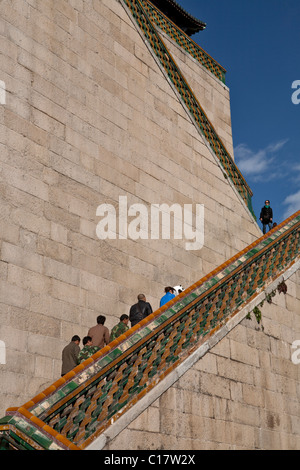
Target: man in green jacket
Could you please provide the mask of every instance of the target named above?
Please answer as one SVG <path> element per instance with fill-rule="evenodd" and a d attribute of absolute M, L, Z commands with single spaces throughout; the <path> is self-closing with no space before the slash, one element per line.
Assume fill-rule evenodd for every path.
<path fill-rule="evenodd" d="M 116 325 L 113 328 L 111 332 L 110 338 L 110 342 L 114 340 L 118 337 L 125 333 L 129 328 L 128 326 L 129 316 L 125 314 L 122 314 L 120 318 L 120 322 Z"/>
<path fill-rule="evenodd" d="M 96 346 L 93 346 L 92 343 L 92 338 L 89 336 L 87 336 L 83 338 L 83 347 L 78 356 L 78 364 L 79 364 L 83 362 L 97 352 L 100 349 Z"/>

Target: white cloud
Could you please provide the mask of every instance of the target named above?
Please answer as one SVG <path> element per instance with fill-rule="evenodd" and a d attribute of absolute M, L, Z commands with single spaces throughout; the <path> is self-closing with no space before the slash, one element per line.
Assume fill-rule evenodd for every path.
<path fill-rule="evenodd" d="M 296 212 L 300 210 L 300 189 L 299 191 L 286 197 L 284 201 L 283 200 L 283 205 L 287 206 L 287 207 L 284 214 L 284 219 L 285 219 L 292 215 Z"/>
<path fill-rule="evenodd" d="M 293 181 L 296 181 L 294 182 L 299 183 L 300 179 L 300 164 L 297 164 L 292 167 L 292 177 Z"/>
<path fill-rule="evenodd" d="M 289 140 L 282 140 L 267 146 L 267 147 L 256 152 L 252 150 L 245 144 L 239 144 L 234 150 L 236 162 L 239 168 L 243 174 L 257 181 L 262 180 L 267 176 L 269 181 L 278 176 L 278 165 L 274 165 L 274 161 L 276 160 L 276 153 L 280 151 Z"/>

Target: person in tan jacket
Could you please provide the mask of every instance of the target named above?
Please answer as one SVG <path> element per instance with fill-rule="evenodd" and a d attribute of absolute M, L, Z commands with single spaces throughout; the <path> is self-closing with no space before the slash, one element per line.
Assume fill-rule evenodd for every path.
<path fill-rule="evenodd" d="M 106 317 L 100 314 L 97 318 L 97 325 L 94 326 L 89 329 L 88 334 L 92 339 L 92 346 L 96 346 L 100 349 L 101 349 L 106 345 L 109 343 L 109 337 L 110 337 L 108 328 L 104 326 L 105 320 L 106 322 Z"/>

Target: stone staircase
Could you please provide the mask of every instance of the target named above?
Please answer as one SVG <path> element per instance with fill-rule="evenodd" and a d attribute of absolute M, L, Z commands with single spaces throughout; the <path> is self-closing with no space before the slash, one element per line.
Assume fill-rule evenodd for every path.
<path fill-rule="evenodd" d="M 0 420 L 0 449 L 33 450 L 76 450 L 101 449 L 167 389 L 190 367 L 211 349 L 276 289 L 281 289 L 286 278 L 299 269 L 300 211 L 291 217 L 199 281 L 90 358 L 21 407 L 8 409 L 5 417 Z"/>

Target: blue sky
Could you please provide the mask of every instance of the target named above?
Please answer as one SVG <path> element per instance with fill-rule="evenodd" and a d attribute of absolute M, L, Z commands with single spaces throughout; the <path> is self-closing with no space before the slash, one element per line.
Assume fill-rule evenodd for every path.
<path fill-rule="evenodd" d="M 280 223 L 300 208 L 300 0 L 176 0 L 184 9 L 207 24 L 207 29 L 191 37 L 227 70 L 226 83 L 230 89 L 233 138 L 236 162 L 253 192 L 253 206 L 257 219 L 266 198 L 270 199 L 274 214 L 274 221 Z"/>

